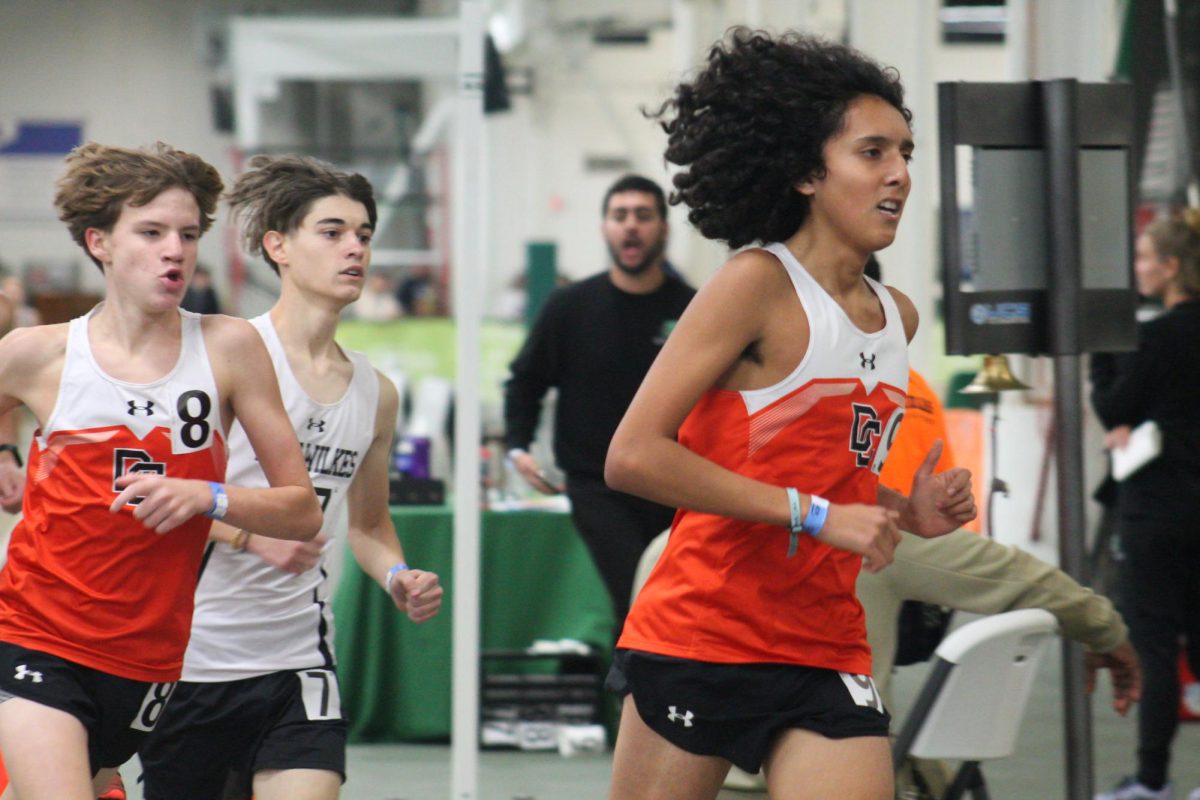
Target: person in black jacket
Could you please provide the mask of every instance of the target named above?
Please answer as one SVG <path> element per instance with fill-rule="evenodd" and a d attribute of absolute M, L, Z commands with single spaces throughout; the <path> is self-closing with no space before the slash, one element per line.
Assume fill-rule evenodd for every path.
<path fill-rule="evenodd" d="M 553 455 L 564 474 L 574 525 L 582 537 L 611 598 L 618 631 L 627 612 L 637 560 L 648 543 L 670 524 L 675 510 L 607 488 L 603 480 L 604 463 L 611 437 L 661 346 L 695 292 L 679 278 L 664 271 L 668 227 L 664 192 L 654 181 L 628 174 L 609 187 L 602 205 L 602 231 L 611 259 L 608 270 L 555 291 L 546 301 L 522 349 L 512 363 L 505 389 L 506 442 L 514 468 L 537 490 L 550 495 L 565 489 L 554 484 L 528 450 L 540 417 L 543 396 L 551 386 L 558 389 Z"/>
<path fill-rule="evenodd" d="M 1166 312 L 1140 326 L 1137 352 L 1092 358 L 1093 406 L 1108 432 L 1105 445 L 1111 449 L 1124 446 L 1133 427 L 1152 419 L 1162 431 L 1162 453 L 1117 485 L 1118 527 L 1123 558 L 1119 567 L 1119 601 L 1144 670 L 1144 688 L 1139 713 L 1137 774 L 1124 779 L 1115 789 L 1096 795 L 1097 800 L 1150 800 L 1173 797 L 1168 777 L 1171 746 L 1177 727 L 1180 686 L 1177 668 L 1180 637 L 1186 638 L 1188 660 L 1193 671 L 1200 670 L 1200 545 L 1200 424 L 1196 412 L 1200 389 L 1200 209 L 1189 209 L 1182 217 L 1155 222 L 1137 239 L 1135 265 L 1138 292 L 1144 296 L 1161 298 Z M 1200 798 L 1200 788 L 1190 798 Z"/>

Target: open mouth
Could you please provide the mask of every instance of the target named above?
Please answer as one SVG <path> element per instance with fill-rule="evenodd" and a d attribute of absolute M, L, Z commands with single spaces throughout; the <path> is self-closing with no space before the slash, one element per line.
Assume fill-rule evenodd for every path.
<path fill-rule="evenodd" d="M 903 205 L 899 201 L 893 200 L 886 200 L 878 204 L 877 208 L 885 214 L 894 217 L 899 217 Z"/>
<path fill-rule="evenodd" d="M 167 284 L 173 287 L 178 285 L 182 285 L 183 281 L 183 272 L 179 269 L 170 269 L 162 277 Z"/>
<path fill-rule="evenodd" d="M 340 274 L 352 277 L 359 278 L 363 277 L 365 273 L 364 269 L 360 267 L 351 267 L 340 272 Z"/>

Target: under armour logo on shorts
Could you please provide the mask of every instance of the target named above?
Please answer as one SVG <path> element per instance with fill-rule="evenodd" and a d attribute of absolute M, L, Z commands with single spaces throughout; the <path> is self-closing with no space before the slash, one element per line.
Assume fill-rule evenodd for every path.
<path fill-rule="evenodd" d="M 668 720 L 672 722 L 682 721 L 685 727 L 693 727 L 692 720 L 694 716 L 690 710 L 681 714 L 677 712 L 677 706 L 671 705 L 669 708 Z"/>
<path fill-rule="evenodd" d="M 14 677 L 17 680 L 24 680 L 28 675 L 34 683 L 39 683 L 43 682 L 43 674 L 39 671 L 29 670 L 25 664 L 17 665 Z"/>

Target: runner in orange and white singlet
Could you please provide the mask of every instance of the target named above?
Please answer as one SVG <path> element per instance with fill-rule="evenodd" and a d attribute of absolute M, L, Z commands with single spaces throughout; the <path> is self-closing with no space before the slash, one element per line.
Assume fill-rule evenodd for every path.
<path fill-rule="evenodd" d="M 24 404 L 39 423 L 28 468 L 22 520 L 12 534 L 8 561 L 0 577 L 0 747 L 11 783 L 1 797 L 25 800 L 91 800 L 107 783 L 112 770 L 129 758 L 157 720 L 179 676 L 190 627 L 193 594 L 211 518 L 252 530 L 281 530 L 292 538 L 313 538 L 322 517 L 294 433 L 282 406 L 268 355 L 255 330 L 242 319 L 184 313 L 178 306 L 196 265 L 198 239 L 209 226 L 222 183 L 217 171 L 198 157 L 161 144 L 138 151 L 89 143 L 71 152 L 54 202 L 72 235 L 105 276 L 105 300 L 86 315 L 67 323 L 21 328 L 0 340 L 0 415 Z M 244 425 L 269 478 L 269 487 L 252 489 L 224 485 L 226 432 L 236 418 Z"/>
<path fill-rule="evenodd" d="M 644 381 L 612 440 L 604 475 L 612 488 L 678 508 L 666 550 L 631 607 L 609 677 L 609 687 L 626 696 L 613 764 L 612 799 L 715 798 L 731 765 L 766 772 L 770 797 L 884 800 L 893 796 L 887 714 L 873 686 L 862 610 L 853 594 L 859 567 L 877 572 L 890 564 L 901 527 L 926 537 L 948 533 L 976 514 L 967 471 L 932 472 L 941 446 L 928 453 L 907 497 L 879 486 L 878 475 L 904 411 L 908 343 L 917 328 L 917 312 L 905 295 L 863 277 L 867 256 L 892 243 L 910 187 L 908 164 L 914 147 L 898 78 L 850 48 L 794 33 L 776 37 L 739 28 L 710 51 L 707 65 L 664 105 L 668 160 L 685 168 L 674 177 L 675 196 L 689 206 L 689 219 L 703 235 L 742 250 L 728 260 L 693 299 Z"/>

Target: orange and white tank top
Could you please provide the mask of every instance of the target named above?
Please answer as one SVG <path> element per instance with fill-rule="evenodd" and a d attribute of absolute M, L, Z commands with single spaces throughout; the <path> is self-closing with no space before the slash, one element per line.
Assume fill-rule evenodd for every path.
<path fill-rule="evenodd" d="M 88 339 L 88 315 L 71 321 L 59 391 L 54 410 L 34 438 L 21 519 L 12 534 L 7 564 L 0 574 L 0 640 L 49 653 L 94 669 L 133 680 L 163 682 L 178 680 L 189 634 L 194 590 L 211 521 L 200 515 L 163 535 L 146 528 L 132 517 L 133 503 L 112 514 L 108 509 L 118 492 L 113 483 L 127 472 L 148 472 L 170 477 L 222 481 L 227 463 L 220 400 L 203 339 L 200 316 L 181 310 L 181 344 L 178 360 L 168 374 L 149 384 L 128 383 L 107 375 L 95 360 Z"/>
<path fill-rule="evenodd" d="M 787 558 L 789 533 L 786 528 L 681 509 L 676 515 L 667 548 L 636 599 L 618 646 L 671 656 L 718 663 L 789 663 L 869 675 L 871 665 L 863 612 L 853 592 L 862 558 L 801 535 L 798 554 Z M 824 497 L 833 503 L 876 503 L 878 475 L 903 414 L 908 371 L 906 334 L 895 302 L 887 288 L 867 278 L 885 313 L 885 326 L 877 332 L 862 332 L 781 243 L 766 247 L 785 267 L 809 321 L 810 343 L 801 361 L 787 377 L 769 388 L 740 391 L 710 389 L 697 402 L 678 432 L 679 443 L 721 466 L 760 481 Z"/>

